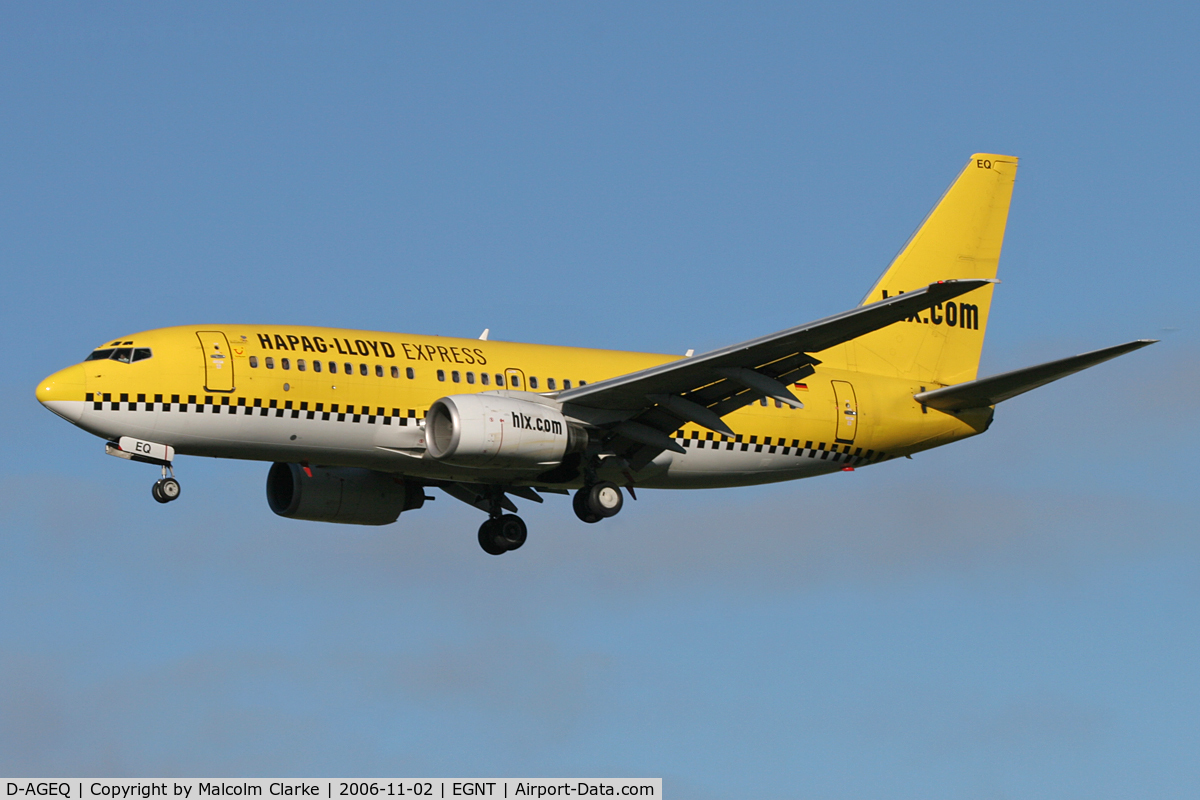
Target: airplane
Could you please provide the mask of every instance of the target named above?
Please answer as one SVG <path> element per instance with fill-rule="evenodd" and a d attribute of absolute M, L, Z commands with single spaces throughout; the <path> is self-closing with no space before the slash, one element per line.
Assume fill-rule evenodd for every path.
<path fill-rule="evenodd" d="M 698 355 L 681 356 L 540 345 L 471 339 L 299 326 L 226 324 L 162 328 L 106 340 L 81 362 L 48 376 L 37 386 L 37 400 L 54 413 L 106 442 L 106 453 L 162 468 L 151 494 L 160 504 L 179 500 L 181 488 L 172 468 L 177 454 L 271 462 L 265 483 L 269 508 L 283 518 L 382 526 L 423 505 L 433 487 L 486 513 L 477 542 L 491 556 L 521 548 L 528 535 L 513 498 L 542 503 L 545 495 L 569 495 L 578 519 L 591 524 L 615 516 L 639 489 L 693 489 L 755 485 L 859 469 L 984 433 L 999 402 L 1155 342 L 1142 339 L 981 379 L 977 376 L 1017 166 L 1016 157 L 976 153 L 856 309 Z"/>

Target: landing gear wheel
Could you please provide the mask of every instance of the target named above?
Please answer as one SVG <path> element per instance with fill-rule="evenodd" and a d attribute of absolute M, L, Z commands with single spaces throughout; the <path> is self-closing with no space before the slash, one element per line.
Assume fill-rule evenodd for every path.
<path fill-rule="evenodd" d="M 508 514 L 497 518 L 488 519 L 480 527 L 478 537 L 481 548 L 490 555 L 499 555 L 509 551 L 519 549 L 525 542 L 527 538 L 527 526 L 519 516 Z"/>
<path fill-rule="evenodd" d="M 503 554 L 509 549 L 506 544 L 498 535 L 498 527 L 499 519 L 488 519 L 479 527 L 478 540 L 481 547 L 487 554 L 497 556 Z"/>
<path fill-rule="evenodd" d="M 179 482 L 172 477 L 166 477 L 155 482 L 152 487 L 152 494 L 155 500 L 164 504 L 172 501 L 180 497 L 181 489 Z"/>
<path fill-rule="evenodd" d="M 161 484 L 159 492 L 165 497 L 168 502 L 176 500 L 180 495 L 181 491 L 181 487 L 178 481 L 174 477 L 169 477 L 158 481 Z"/>
<path fill-rule="evenodd" d="M 604 481 L 594 485 L 587 490 L 586 503 L 590 511 L 602 518 L 614 517 L 623 507 L 623 496 L 621 490 L 615 483 Z"/>
<path fill-rule="evenodd" d="M 598 523 L 603 517 L 593 512 L 588 505 L 588 497 L 589 487 L 584 487 L 576 492 L 572 501 L 573 509 L 577 517 L 582 521 L 586 523 Z"/>
<path fill-rule="evenodd" d="M 507 550 L 516 550 L 524 544 L 527 538 L 527 526 L 519 516 L 508 514 L 501 517 L 493 522 L 497 540 L 505 545 Z"/>

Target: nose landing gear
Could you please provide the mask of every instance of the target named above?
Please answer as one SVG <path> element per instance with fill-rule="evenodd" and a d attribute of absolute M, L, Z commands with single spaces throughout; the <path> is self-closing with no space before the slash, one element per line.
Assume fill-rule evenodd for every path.
<path fill-rule="evenodd" d="M 162 477 L 152 485 L 152 495 L 157 502 L 165 504 L 177 499 L 181 493 L 180 485 L 173 475 L 172 462 L 176 451 L 172 446 L 135 439 L 131 437 L 121 437 L 117 442 L 106 442 L 105 449 L 106 454 L 128 460 L 157 465 L 162 468 Z"/>
<path fill-rule="evenodd" d="M 573 509 L 579 519 L 586 523 L 596 523 L 603 519 L 614 516 L 623 508 L 623 495 L 619 487 L 614 483 L 607 481 L 602 481 L 588 486 L 586 485 L 575 493 L 573 500 Z"/>

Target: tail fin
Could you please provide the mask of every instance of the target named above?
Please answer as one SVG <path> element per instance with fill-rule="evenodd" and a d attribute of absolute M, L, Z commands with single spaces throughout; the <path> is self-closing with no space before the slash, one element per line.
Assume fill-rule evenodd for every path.
<path fill-rule="evenodd" d="M 946 279 L 995 279 L 1017 166 L 1016 157 L 990 154 L 976 154 L 864 299 L 862 306 Z M 848 366 L 859 371 L 910 378 L 928 383 L 945 385 L 975 380 L 994 287 L 989 285 L 909 319 L 861 337 L 845 345 Z"/>

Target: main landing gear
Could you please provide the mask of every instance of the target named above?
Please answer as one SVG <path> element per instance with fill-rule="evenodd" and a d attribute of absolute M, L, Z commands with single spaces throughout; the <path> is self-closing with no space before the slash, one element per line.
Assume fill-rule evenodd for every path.
<path fill-rule="evenodd" d="M 169 467 L 165 465 L 163 467 L 163 477 L 154 483 L 152 487 L 152 495 L 157 502 L 165 504 L 175 500 L 180 496 L 181 490 L 180 484 L 174 476 Z"/>
<path fill-rule="evenodd" d="M 527 526 L 519 516 L 512 514 L 506 514 L 490 518 L 479 527 L 478 540 L 481 547 L 485 552 L 491 555 L 500 555 L 506 552 L 520 548 L 525 542 L 527 537 Z"/>
<path fill-rule="evenodd" d="M 476 507 L 489 509 L 489 519 L 479 527 L 478 540 L 481 548 L 490 555 L 500 555 L 520 548 L 527 540 L 527 527 L 523 520 L 515 514 L 503 513 L 503 491 L 494 489 L 489 501 L 477 503 Z M 617 514 L 623 508 L 623 493 L 617 484 L 607 481 L 602 481 L 586 485 L 575 493 L 573 503 L 574 512 L 583 522 L 594 523 Z"/>
<path fill-rule="evenodd" d="M 488 499 L 487 506 L 489 517 L 479 528 L 478 539 L 481 548 L 490 555 L 501 555 L 509 551 L 519 549 L 527 540 L 527 526 L 518 515 L 504 513 L 504 491 L 493 488 Z"/>
<path fill-rule="evenodd" d="M 619 487 L 613 482 L 603 481 L 590 485 L 586 485 L 575 493 L 573 500 L 573 508 L 578 518 L 587 523 L 596 523 L 603 519 L 614 516 L 623 508 L 623 495 Z"/>

